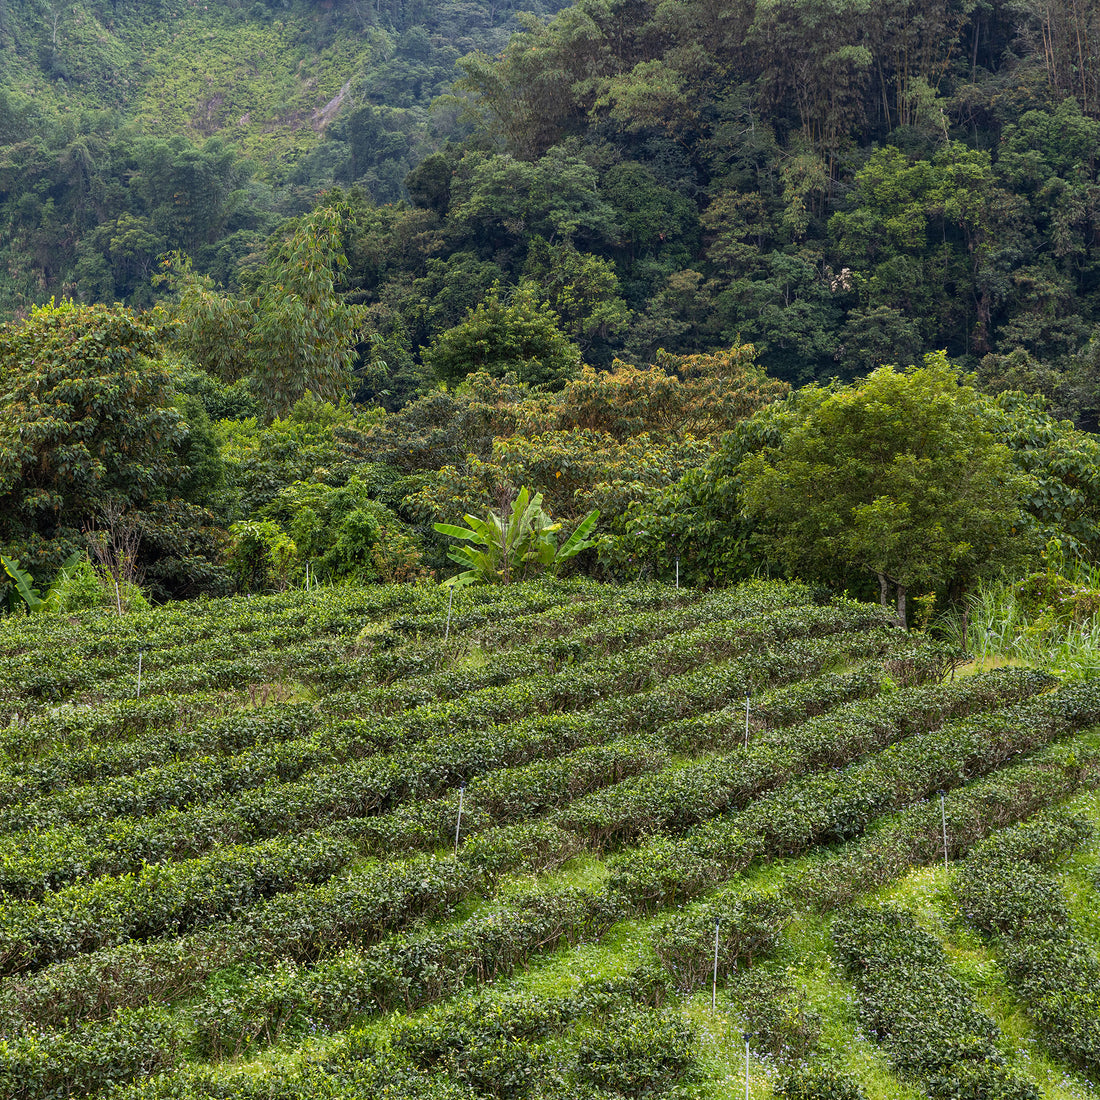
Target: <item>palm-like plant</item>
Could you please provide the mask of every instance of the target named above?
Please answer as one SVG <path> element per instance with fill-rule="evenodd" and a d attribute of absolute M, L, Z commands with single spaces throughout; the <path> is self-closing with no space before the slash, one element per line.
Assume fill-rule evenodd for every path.
<path fill-rule="evenodd" d="M 484 519 L 470 514 L 464 516 L 467 527 L 441 523 L 434 524 L 434 529 L 441 534 L 463 540 L 465 544 L 452 545 L 448 556 L 466 570 L 445 582 L 451 585 L 463 585 L 497 581 L 503 583 L 524 579 L 537 572 L 545 570 L 555 574 L 563 563 L 594 544 L 588 537 L 598 521 L 598 509 L 588 513 L 565 542 L 558 547 L 557 535 L 562 525 L 554 521 L 542 508 L 542 493 L 536 493 L 533 498 L 525 487 L 520 489 L 507 517 L 490 511 Z"/>

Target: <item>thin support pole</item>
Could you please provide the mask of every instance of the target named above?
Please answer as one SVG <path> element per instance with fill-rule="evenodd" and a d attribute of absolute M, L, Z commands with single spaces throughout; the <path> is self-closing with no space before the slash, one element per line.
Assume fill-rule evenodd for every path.
<path fill-rule="evenodd" d="M 454 854 L 457 859 L 460 832 L 464 801 L 465 782 L 460 787 L 460 799 L 456 827 L 454 849 Z"/>
<path fill-rule="evenodd" d="M 949 867 L 948 850 L 948 845 L 946 821 L 945 806 L 945 791 L 939 791 L 941 806 L 941 815 L 943 834 L 943 842 L 945 867 Z"/>
<path fill-rule="evenodd" d="M 137 679 L 137 688 L 136 697 L 140 701 L 142 670 L 142 664 L 143 650 L 139 647 L 138 652 Z"/>
<path fill-rule="evenodd" d="M 675 574 L 676 578 L 675 582 L 675 586 L 678 591 L 679 587 L 679 572 L 680 560 L 678 555 L 675 564 L 676 572 Z"/>
<path fill-rule="evenodd" d="M 716 992 L 719 951 L 719 919 L 716 918 L 715 929 L 715 945 L 712 990 L 712 1012 L 714 1012 L 716 1007 Z"/>
<path fill-rule="evenodd" d="M 448 609 L 445 636 L 445 644 L 449 638 L 449 632 L 453 602 L 454 590 L 454 585 L 450 586 L 449 594 Z"/>
<path fill-rule="evenodd" d="M 747 748 L 749 741 L 749 727 L 750 705 L 750 696 L 746 694 L 745 709 L 745 730 L 744 739 L 745 747 Z"/>
<path fill-rule="evenodd" d="M 750 1034 L 747 1032 L 744 1033 L 745 1051 L 745 1099 L 749 1100 L 750 1092 L 749 1074 L 750 1052 L 749 1044 Z"/>

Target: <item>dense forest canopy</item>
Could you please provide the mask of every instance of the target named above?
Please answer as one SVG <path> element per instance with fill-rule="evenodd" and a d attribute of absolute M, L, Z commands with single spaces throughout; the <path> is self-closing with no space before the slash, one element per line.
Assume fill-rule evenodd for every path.
<path fill-rule="evenodd" d="M 561 331 L 593 366 L 650 361 L 659 348 L 684 355 L 751 340 L 768 371 L 791 382 L 864 375 L 882 362 L 913 362 L 937 347 L 982 374 L 989 386 L 1043 390 L 1063 412 L 1094 422 L 1100 189 L 1100 12 L 1069 0 L 1046 3 L 886 0 L 707 3 L 583 0 L 557 13 L 500 5 L 87 5 L 43 10 L 15 0 L 0 15 L 4 82 L 0 102 L 0 296 L 10 312 L 57 294 L 149 306 L 159 257 L 175 249 L 230 290 L 248 281 L 280 219 L 308 211 L 334 184 L 348 192 L 346 295 L 368 308 L 369 328 L 385 342 L 390 377 L 360 394 L 401 404 L 462 343 L 451 330 L 512 297 L 555 311 Z"/>
<path fill-rule="evenodd" d="M 413 578 L 449 567 L 433 525 L 507 509 L 524 486 L 567 524 L 599 510 L 598 550 L 580 563 L 605 575 L 668 574 L 679 560 L 688 581 L 724 582 L 763 567 L 796 569 L 747 478 L 795 459 L 799 424 L 825 401 L 862 401 L 861 380 L 894 363 L 902 392 L 917 384 L 907 365 L 938 363 L 947 387 L 966 385 L 979 431 L 1005 448 L 989 460 L 1012 491 L 998 505 L 998 528 L 1026 558 L 1051 539 L 1088 560 L 1100 549 L 1095 445 L 1062 418 L 1095 428 L 1100 398 L 1100 11 L 1068 0 L 1045 3 L 892 0 L 580 1 L 570 6 L 456 5 L 97 5 L 44 9 L 9 0 L 0 13 L 0 301 L 10 314 L 8 378 L 39 370 L 34 323 L 149 327 L 141 362 L 163 377 L 177 473 L 157 479 L 139 503 L 145 567 L 157 597 L 207 590 L 279 588 L 306 578 Z M 58 507 L 12 518 L 6 544 L 45 577 L 58 568 L 111 496 L 93 493 L 79 506 L 52 484 Z M 993 569 L 995 554 L 955 531 L 942 564 L 906 574 L 948 596 Z M 823 582 L 868 591 L 858 555 L 817 569 Z M 13 440 L 38 414 L 12 392 L 6 431 Z M 22 456 L 11 453 L 4 492 L 15 492 Z M 900 462 L 924 461 L 903 437 Z"/>

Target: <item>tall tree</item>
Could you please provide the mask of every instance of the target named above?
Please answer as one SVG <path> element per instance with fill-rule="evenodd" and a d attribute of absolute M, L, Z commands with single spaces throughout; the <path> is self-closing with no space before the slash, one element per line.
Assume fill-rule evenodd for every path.
<path fill-rule="evenodd" d="M 819 576 L 835 575 L 837 566 L 873 572 L 879 583 L 883 604 L 894 590 L 899 623 L 905 626 L 907 595 L 916 585 L 959 593 L 977 577 L 1010 563 L 1022 548 L 1015 532 L 1024 527 L 1020 500 L 1031 482 L 1015 468 L 1010 451 L 995 435 L 999 420 L 987 400 L 961 381 L 942 353 L 926 357 L 924 366 L 901 371 L 886 366 L 872 373 L 863 384 L 832 392 L 787 432 L 780 445 L 746 457 L 740 466 L 744 511 L 762 527 L 775 553 L 793 572 Z"/>
<path fill-rule="evenodd" d="M 81 530 L 106 510 L 140 509 L 165 494 L 179 472 L 175 447 L 186 435 L 179 415 L 171 406 L 168 371 L 156 357 L 156 330 L 124 308 L 80 305 L 64 301 L 34 309 L 26 321 L 0 327 L 0 541 L 25 546 L 35 555 L 44 551 L 44 540 L 58 539 L 52 557 L 60 560 L 80 537 Z"/>
<path fill-rule="evenodd" d="M 178 256 L 171 260 L 166 278 L 176 293 L 176 302 L 169 308 L 175 343 L 201 366 L 227 381 L 250 375 L 258 395 L 274 417 L 286 413 L 307 391 L 322 399 L 335 400 L 351 392 L 353 367 L 366 322 L 366 307 L 347 304 L 336 291 L 336 278 L 347 262 L 342 250 L 342 212 L 333 207 L 321 207 L 304 217 L 284 235 L 274 240 L 254 292 L 238 297 L 217 292 L 210 280 L 194 275 L 186 258 Z"/>

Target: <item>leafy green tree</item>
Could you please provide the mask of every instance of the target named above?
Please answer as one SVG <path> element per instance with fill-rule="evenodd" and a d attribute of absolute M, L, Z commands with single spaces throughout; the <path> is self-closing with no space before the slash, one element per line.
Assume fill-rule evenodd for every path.
<path fill-rule="evenodd" d="M 498 378 L 513 373 L 521 383 L 558 388 L 580 371 L 581 361 L 579 349 L 560 331 L 557 314 L 541 301 L 539 289 L 533 281 L 523 281 L 513 292 L 509 300 L 499 285 L 457 326 L 441 334 L 424 355 L 425 362 L 439 380 L 453 386 L 474 371 L 484 371 Z"/>
<path fill-rule="evenodd" d="M 630 319 L 630 312 L 619 292 L 619 281 L 613 263 L 593 254 L 581 252 L 570 242 L 552 244 L 540 237 L 531 240 L 523 274 L 537 283 L 546 303 L 558 316 L 560 326 L 566 335 L 575 340 L 583 353 L 589 356 L 594 346 L 606 346 L 609 340 L 624 331 Z"/>
<path fill-rule="evenodd" d="M 557 146 L 535 162 L 529 162 L 504 154 L 491 155 L 478 151 L 469 151 L 456 166 L 451 183 L 447 230 L 452 239 L 472 241 L 480 249 L 499 249 L 512 247 L 535 234 L 547 239 L 573 241 L 584 247 L 607 244 L 616 239 L 619 229 L 614 210 L 600 190 L 598 172 L 568 146 Z"/>
<path fill-rule="evenodd" d="M 81 530 L 109 507 L 125 510 L 146 508 L 155 498 L 167 496 L 180 473 L 176 448 L 186 437 L 179 413 L 172 409 L 169 373 L 156 357 L 158 346 L 156 329 L 122 307 L 86 306 L 64 301 L 33 309 L 26 321 L 0 327 L 0 541 L 27 547 L 33 572 L 45 560 L 56 564 L 82 540 Z"/>
<path fill-rule="evenodd" d="M 1069 553 L 1090 564 L 1100 561 L 1100 441 L 1095 434 L 1078 431 L 1069 421 L 1057 419 L 1045 410 L 1043 398 L 1007 390 L 994 399 L 1002 418 L 998 434 L 1010 448 L 1017 466 L 1033 480 L 1022 502 L 1036 529 L 1034 541 L 1044 545 L 1052 539 L 1058 540 Z"/>
<path fill-rule="evenodd" d="M 883 604 L 895 589 L 899 624 L 905 625 L 907 593 L 917 585 L 959 593 L 978 577 L 1009 565 L 1021 550 L 1022 502 L 1030 481 L 1016 470 L 1009 449 L 996 437 L 997 421 L 986 398 L 964 384 L 941 352 L 926 357 L 924 366 L 901 371 L 884 366 L 859 385 L 831 392 L 805 420 L 789 429 L 780 445 L 746 457 L 739 467 L 744 512 L 758 522 L 775 554 L 792 572 L 827 577 L 838 565 L 869 571 L 878 579 Z"/>
<path fill-rule="evenodd" d="M 420 562 L 421 556 L 408 527 L 399 520 L 392 510 L 371 497 L 378 487 L 354 474 L 342 486 L 330 486 L 314 481 L 300 481 L 284 487 L 260 514 L 276 520 L 294 542 L 298 568 L 307 569 L 310 577 L 322 583 L 351 578 L 360 581 L 411 581 L 424 575 Z"/>
<path fill-rule="evenodd" d="M 324 400 L 337 400 L 352 390 L 352 369 L 366 321 L 365 307 L 349 305 L 336 293 L 336 277 L 347 261 L 342 251 L 342 213 L 333 207 L 323 207 L 302 218 L 297 225 L 274 241 L 254 292 L 243 297 L 217 293 L 210 279 L 195 275 L 187 259 L 178 254 L 169 260 L 164 278 L 175 293 L 175 303 L 169 308 L 175 344 L 198 364 L 229 383 L 247 375 L 261 400 L 273 416 L 284 415 L 307 391 Z"/>

